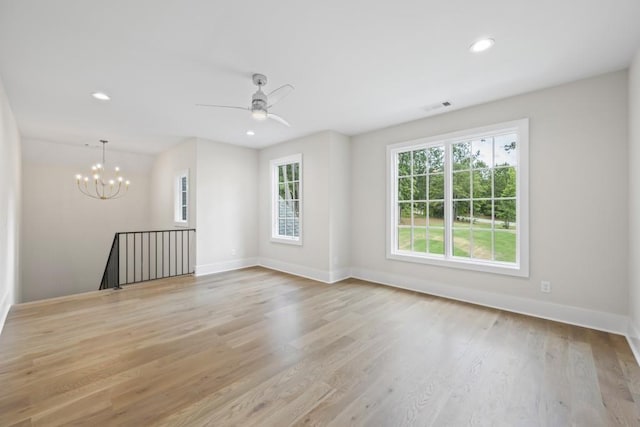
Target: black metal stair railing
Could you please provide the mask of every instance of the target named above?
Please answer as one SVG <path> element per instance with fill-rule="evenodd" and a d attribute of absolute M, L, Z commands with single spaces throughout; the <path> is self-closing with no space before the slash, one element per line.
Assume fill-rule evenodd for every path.
<path fill-rule="evenodd" d="M 176 229 L 170 230 L 120 232 L 115 234 L 99 289 L 120 288 L 124 285 L 177 276 L 192 274 L 195 269 L 195 229 Z"/>

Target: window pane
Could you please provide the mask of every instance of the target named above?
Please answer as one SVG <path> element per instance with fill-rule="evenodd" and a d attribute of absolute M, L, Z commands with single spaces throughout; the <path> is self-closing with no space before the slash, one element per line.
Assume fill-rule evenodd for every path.
<path fill-rule="evenodd" d="M 418 150 L 413 152 L 413 172 L 412 170 L 413 175 L 422 175 L 427 173 L 427 159 L 426 150 Z"/>
<path fill-rule="evenodd" d="M 398 176 L 407 176 L 411 174 L 411 152 L 404 152 L 398 154 Z"/>
<path fill-rule="evenodd" d="M 187 203 L 187 192 L 185 191 L 184 190 L 181 194 L 181 205 L 186 205 Z"/>
<path fill-rule="evenodd" d="M 468 141 L 463 143 L 453 144 L 452 147 L 452 152 L 453 170 L 470 169 L 470 163 L 471 145 Z"/>
<path fill-rule="evenodd" d="M 279 198 L 280 200 L 284 200 L 285 198 L 285 184 L 281 184 L 283 183 L 279 184 Z"/>
<path fill-rule="evenodd" d="M 413 190 L 413 200 L 427 200 L 427 188 L 426 190 L 427 182 L 427 176 L 418 176 L 413 178 L 414 187 Z"/>
<path fill-rule="evenodd" d="M 285 215 L 287 219 L 292 218 L 294 217 L 294 213 L 293 202 L 288 201 L 286 204 L 286 213 Z"/>
<path fill-rule="evenodd" d="M 419 252 L 426 253 L 427 249 L 426 248 L 427 244 L 426 237 L 426 228 L 422 227 L 413 227 L 413 252 Z"/>
<path fill-rule="evenodd" d="M 413 206 L 413 221 L 414 219 L 413 226 L 419 226 L 423 227 L 427 225 L 426 223 L 427 213 L 427 207 L 426 203 L 414 203 Z"/>
<path fill-rule="evenodd" d="M 492 204 L 491 200 L 483 200 L 479 201 L 473 201 L 472 203 L 473 211 L 472 218 L 473 216 L 472 227 L 476 229 L 481 229 L 483 228 L 488 229 L 492 229 Z"/>
<path fill-rule="evenodd" d="M 401 250 L 407 250 L 407 251 L 411 250 L 411 227 L 398 227 L 398 249 Z"/>
<path fill-rule="evenodd" d="M 503 197 L 516 197 L 516 169 L 512 167 L 507 167 L 505 168 L 496 168 L 494 171 L 494 197 L 498 198 Z"/>
<path fill-rule="evenodd" d="M 299 172 L 299 162 L 298 164 L 297 162 L 293 164 L 293 180 L 298 180 L 300 179 Z"/>
<path fill-rule="evenodd" d="M 298 183 L 296 182 L 290 182 L 285 185 L 287 185 L 286 190 L 286 195 L 288 200 L 297 198 L 297 191 Z"/>
<path fill-rule="evenodd" d="M 286 216 L 286 202 L 282 201 L 278 203 L 278 218 L 280 218 L 284 219 Z"/>
<path fill-rule="evenodd" d="M 292 163 L 286 165 L 286 180 L 289 181 L 293 181 L 294 179 L 294 173 L 293 168 L 294 170 L 294 164 Z"/>
<path fill-rule="evenodd" d="M 453 226 L 455 227 L 468 228 L 470 224 L 470 201 L 453 201 L 453 216 L 454 222 Z"/>
<path fill-rule="evenodd" d="M 467 172 L 453 172 L 453 198 L 456 199 L 470 198 L 470 172 L 466 171 Z"/>
<path fill-rule="evenodd" d="M 398 178 L 398 200 L 411 200 L 411 186 L 412 178 L 409 177 L 405 178 Z"/>
<path fill-rule="evenodd" d="M 483 139 L 472 141 L 472 154 L 473 168 L 479 169 L 482 168 L 489 168 L 493 166 L 493 138 L 486 138 L 488 139 Z"/>
<path fill-rule="evenodd" d="M 495 137 L 495 166 L 504 166 L 506 165 L 513 166 L 517 165 L 517 134 L 509 134 Z"/>
<path fill-rule="evenodd" d="M 434 227 L 428 227 L 428 252 L 432 254 L 437 254 L 444 255 L 444 228 Z"/>
<path fill-rule="evenodd" d="M 293 236 L 294 234 L 294 221 L 292 218 L 288 218 L 287 220 L 286 218 L 286 235 L 289 236 Z"/>
<path fill-rule="evenodd" d="M 473 244 L 472 257 L 478 259 L 488 260 L 492 260 L 492 236 L 493 234 L 491 230 L 477 230 L 472 230 Z"/>
<path fill-rule="evenodd" d="M 284 182 L 284 175 L 285 167 L 284 165 L 280 165 L 279 167 L 278 165 L 278 181 L 280 182 Z"/>
<path fill-rule="evenodd" d="M 278 234 L 281 235 L 285 235 L 285 221 L 284 219 L 280 219 L 278 222 Z"/>
<path fill-rule="evenodd" d="M 481 169 L 479 170 L 475 170 L 472 172 L 473 186 L 473 198 L 488 198 L 492 197 L 492 184 L 491 169 Z"/>
<path fill-rule="evenodd" d="M 495 240 L 495 261 L 512 262 L 516 262 L 516 235 L 515 231 L 500 230 L 496 229 L 494 238 Z"/>
<path fill-rule="evenodd" d="M 444 174 L 436 174 L 434 175 L 429 175 L 429 200 L 444 200 Z"/>
<path fill-rule="evenodd" d="M 184 221 L 188 220 L 187 219 L 187 208 L 188 207 L 184 206 L 182 208 L 182 214 L 181 219 Z"/>
<path fill-rule="evenodd" d="M 437 226 L 444 227 L 444 202 L 429 202 L 428 205 L 428 210 L 429 226 Z"/>
<path fill-rule="evenodd" d="M 186 176 L 182 176 L 184 177 L 181 177 L 181 187 L 182 191 L 186 191 L 187 189 L 187 180 Z"/>
<path fill-rule="evenodd" d="M 298 218 L 295 218 L 293 224 L 294 229 L 293 230 L 293 236 L 295 237 L 299 237 L 300 233 L 299 220 Z"/>
<path fill-rule="evenodd" d="M 495 219 L 495 228 L 498 229 L 510 230 L 515 230 L 517 218 L 516 217 L 516 203 L 515 199 L 511 199 L 507 200 L 499 200 L 495 201 L 495 211 L 494 215 Z"/>
<path fill-rule="evenodd" d="M 411 203 L 399 203 L 398 206 L 399 213 L 398 217 L 399 225 L 411 225 Z"/>
<path fill-rule="evenodd" d="M 470 229 L 457 229 L 453 228 L 453 255 L 461 257 L 470 257 Z"/>
<path fill-rule="evenodd" d="M 434 147 L 428 149 L 428 155 L 429 173 L 440 173 L 444 171 L 444 147 Z"/>

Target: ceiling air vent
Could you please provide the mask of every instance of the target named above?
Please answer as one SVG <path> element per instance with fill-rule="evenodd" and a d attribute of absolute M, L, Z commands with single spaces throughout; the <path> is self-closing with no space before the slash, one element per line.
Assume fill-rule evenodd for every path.
<path fill-rule="evenodd" d="M 445 101 L 443 102 L 434 104 L 424 107 L 424 111 L 431 112 L 440 109 L 449 107 L 452 105 L 450 101 Z"/>

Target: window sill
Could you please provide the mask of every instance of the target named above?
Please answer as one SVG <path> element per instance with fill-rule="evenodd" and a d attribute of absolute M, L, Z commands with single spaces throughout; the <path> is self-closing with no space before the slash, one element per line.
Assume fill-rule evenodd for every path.
<path fill-rule="evenodd" d="M 189 226 L 188 222 L 178 222 L 174 221 L 174 227 L 181 228 L 189 228 Z"/>
<path fill-rule="evenodd" d="M 494 262 L 484 262 L 476 260 L 467 260 L 463 258 L 447 259 L 443 257 L 433 256 L 423 256 L 407 253 L 397 252 L 387 254 L 388 259 L 399 261 L 433 265 L 443 267 L 505 275 L 520 277 L 529 277 L 529 271 L 521 265 Z"/>
<path fill-rule="evenodd" d="M 276 237 L 272 236 L 270 240 L 271 242 L 275 243 L 279 243 L 291 245 L 301 246 L 302 244 L 302 239 L 300 238 L 296 238 Z"/>

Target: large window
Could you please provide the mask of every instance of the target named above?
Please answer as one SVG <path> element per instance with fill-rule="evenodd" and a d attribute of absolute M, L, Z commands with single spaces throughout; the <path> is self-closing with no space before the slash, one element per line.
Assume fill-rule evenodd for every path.
<path fill-rule="evenodd" d="M 528 120 L 512 122 L 421 140 L 392 145 L 389 149 L 390 204 L 389 209 L 389 235 L 388 256 L 393 259 L 422 262 L 483 271 L 528 276 L 527 173 Z"/>
<path fill-rule="evenodd" d="M 281 243 L 301 244 L 302 224 L 302 158 L 301 154 L 291 156 L 271 161 L 272 181 L 272 240 Z"/>
<path fill-rule="evenodd" d="M 175 185 L 175 194 L 174 217 L 175 225 L 184 226 L 188 225 L 188 186 L 189 188 L 188 179 L 188 171 L 183 171 L 176 176 Z"/>

